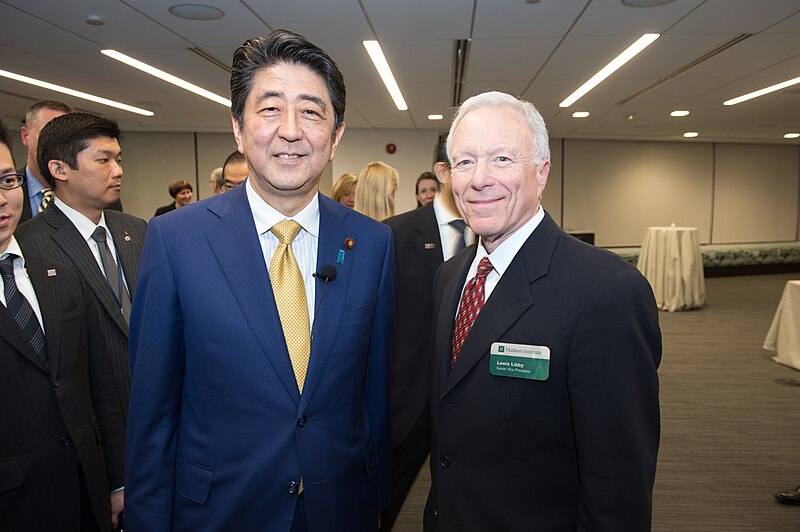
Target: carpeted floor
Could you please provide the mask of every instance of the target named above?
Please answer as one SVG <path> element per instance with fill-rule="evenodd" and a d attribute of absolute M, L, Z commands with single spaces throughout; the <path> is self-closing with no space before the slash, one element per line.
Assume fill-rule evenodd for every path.
<path fill-rule="evenodd" d="M 786 379 L 800 384 L 800 372 L 777 364 L 769 358 L 773 355 L 761 348 L 786 281 L 800 278 L 800 273 L 706 279 L 707 305 L 700 311 L 659 314 L 665 350 L 660 368 L 662 423 L 662 436 L 654 495 L 653 532 L 800 532 L 800 507 L 785 507 L 774 502 L 772 493 L 800 485 L 800 387 L 783 384 Z M 398 532 L 422 530 L 421 517 L 430 481 L 426 465 L 420 473 L 394 528 Z"/>

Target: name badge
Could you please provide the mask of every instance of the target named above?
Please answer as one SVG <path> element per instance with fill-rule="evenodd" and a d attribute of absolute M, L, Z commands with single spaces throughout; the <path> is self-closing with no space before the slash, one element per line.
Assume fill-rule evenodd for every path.
<path fill-rule="evenodd" d="M 543 381 L 549 378 L 550 349 L 546 346 L 541 346 L 495 342 L 491 346 L 489 371 L 490 375 Z"/>

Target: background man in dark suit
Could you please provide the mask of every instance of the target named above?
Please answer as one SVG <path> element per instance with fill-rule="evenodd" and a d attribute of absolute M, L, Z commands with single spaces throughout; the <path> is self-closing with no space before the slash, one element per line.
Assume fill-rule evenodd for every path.
<path fill-rule="evenodd" d="M 54 100 L 40 100 L 31 105 L 26 113 L 25 123 L 20 130 L 22 142 L 27 148 L 27 159 L 25 167 L 18 172 L 26 177 L 22 187 L 25 198 L 20 223 L 27 221 L 38 214 L 43 205 L 45 192 L 51 191 L 46 177 L 46 173 L 41 170 L 36 159 L 39 135 L 43 127 L 54 118 L 73 111 L 72 107 L 60 101 Z M 52 200 L 52 195 L 48 192 L 48 197 L 44 204 L 49 204 Z"/>
<path fill-rule="evenodd" d="M 433 439 L 431 464 L 432 484 L 425 516 L 425 530 L 511 530 L 640 532 L 650 530 L 652 493 L 659 436 L 658 378 L 661 344 L 656 308 L 651 288 L 638 271 L 617 256 L 574 239 L 562 231 L 539 205 L 550 168 L 548 138 L 544 121 L 533 105 L 503 93 L 491 92 L 472 97 L 461 106 L 448 136 L 448 154 L 453 167 L 451 178 L 458 209 L 481 240 L 440 267 L 435 284 L 435 354 L 431 391 Z"/>
<path fill-rule="evenodd" d="M 88 291 L 73 268 L 23 254 L 13 235 L 26 199 L 21 188 L 24 176 L 15 173 L 8 130 L 0 123 L 0 298 L 0 463 L 0 530 L 110 530 L 123 506 L 123 493 L 109 491 L 122 486 L 124 433 L 124 422 L 103 340 L 97 334 L 97 319 Z"/>
<path fill-rule="evenodd" d="M 119 198 L 123 174 L 120 164 L 119 128 L 115 122 L 92 114 L 75 112 L 54 118 L 43 128 L 39 138 L 38 161 L 56 195 L 53 203 L 38 216 L 20 226 L 16 234 L 23 251 L 73 266 L 81 275 L 92 291 L 108 350 L 123 409 L 127 412 L 130 390 L 130 366 L 128 356 L 128 323 L 131 298 L 134 294 L 139 257 L 143 246 L 146 223 L 137 217 L 105 209 Z"/>
<path fill-rule="evenodd" d="M 131 322 L 131 358 L 134 372 L 126 455 L 126 523 L 131 530 L 165 530 L 374 531 L 389 497 L 390 438 L 388 413 L 389 357 L 394 308 L 394 255 L 390 229 L 318 193 L 320 177 L 344 132 L 345 86 L 337 65 L 326 53 L 297 34 L 278 29 L 266 37 L 248 40 L 234 54 L 231 77 L 233 130 L 239 151 L 245 153 L 250 174 L 244 184 L 150 222 Z"/>
<path fill-rule="evenodd" d="M 432 292 L 434 276 L 438 267 L 473 240 L 474 236 L 465 225 L 456 207 L 449 178 L 450 170 L 443 139 L 438 146 L 434 171 L 442 187 L 429 205 L 387 219 L 384 223 L 392 229 L 394 239 L 397 276 L 397 295 L 392 355 L 391 408 L 392 446 L 392 481 L 390 506 L 381 514 L 381 530 L 391 530 L 408 492 L 430 451 L 430 423 L 428 397 L 429 370 L 434 351 L 430 339 L 433 301 Z"/>

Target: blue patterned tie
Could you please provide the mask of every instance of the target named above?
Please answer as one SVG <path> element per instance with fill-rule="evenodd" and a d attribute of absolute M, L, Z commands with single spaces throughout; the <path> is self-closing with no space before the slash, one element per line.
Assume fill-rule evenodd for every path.
<path fill-rule="evenodd" d="M 455 228 L 459 233 L 459 238 L 456 242 L 454 249 L 454 254 L 458 252 L 466 247 L 466 243 L 465 232 L 466 226 L 465 222 L 461 219 L 456 219 L 449 222 L 449 225 Z"/>
<path fill-rule="evenodd" d="M 0 261 L 0 274 L 3 280 L 6 302 L 6 308 L 17 323 L 46 368 L 49 368 L 44 333 L 30 304 L 17 287 L 14 275 L 13 261 L 17 256 L 13 254 L 7 254 L 5 258 Z"/>

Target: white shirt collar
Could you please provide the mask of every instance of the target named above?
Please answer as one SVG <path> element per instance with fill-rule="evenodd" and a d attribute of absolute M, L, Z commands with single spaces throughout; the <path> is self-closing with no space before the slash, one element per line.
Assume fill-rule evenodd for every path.
<path fill-rule="evenodd" d="M 498 275 L 502 276 L 516 255 L 529 237 L 544 218 L 544 211 L 541 204 L 535 215 L 521 227 L 513 233 L 490 254 L 488 254 L 481 241 L 477 247 L 477 252 L 473 263 L 474 268 L 483 257 L 488 256 L 491 263 Z"/>
<path fill-rule="evenodd" d="M 253 216 L 257 232 L 260 235 L 270 231 L 274 225 L 286 219 L 292 219 L 301 225 L 302 229 L 315 237 L 318 237 L 319 231 L 319 203 L 318 194 L 315 193 L 308 205 L 292 217 L 287 217 L 275 209 L 260 197 L 253 187 L 248 177 L 245 183 L 247 197 Z"/>
<path fill-rule="evenodd" d="M 437 193 L 434 197 L 433 202 L 433 207 L 438 225 L 448 225 L 451 221 L 458 220 L 462 220 L 459 214 L 451 212 L 445 205 L 443 200 L 441 198 L 441 193 Z"/>
<path fill-rule="evenodd" d="M 54 201 L 55 205 L 62 211 L 73 224 L 81 235 L 86 241 L 90 240 L 97 226 L 103 226 L 109 236 L 110 232 L 105 220 L 104 214 L 101 210 L 101 216 L 99 222 L 96 224 L 81 213 L 71 207 L 55 196 Z"/>
<path fill-rule="evenodd" d="M 24 268 L 25 264 L 24 261 L 24 257 L 21 249 L 15 237 L 14 238 L 13 234 L 5 250 L 0 255 L 0 260 L 7 255 L 5 254 L 13 254 L 17 255 L 18 259 L 15 259 L 15 265 L 19 265 L 19 266 Z M 18 264 L 17 261 L 22 261 Z"/>

